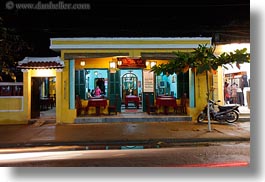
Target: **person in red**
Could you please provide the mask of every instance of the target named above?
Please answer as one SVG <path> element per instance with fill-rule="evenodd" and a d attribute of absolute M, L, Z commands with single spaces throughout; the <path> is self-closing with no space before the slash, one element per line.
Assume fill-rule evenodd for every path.
<path fill-rule="evenodd" d="M 224 91 L 225 103 L 228 104 L 230 103 L 230 99 L 231 95 L 230 94 L 230 90 L 229 83 L 225 82 L 224 89 Z"/>
<path fill-rule="evenodd" d="M 101 91 L 98 85 L 95 90 L 95 96 L 100 96 L 101 95 Z"/>

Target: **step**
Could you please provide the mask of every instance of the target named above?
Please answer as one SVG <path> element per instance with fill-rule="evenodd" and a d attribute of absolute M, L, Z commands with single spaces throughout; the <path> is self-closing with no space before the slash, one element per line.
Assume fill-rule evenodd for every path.
<path fill-rule="evenodd" d="M 191 116 L 165 115 L 153 115 L 141 114 L 137 114 L 125 113 L 123 114 L 114 115 L 108 116 L 101 116 L 95 117 L 97 116 L 78 117 L 75 119 L 74 123 L 79 123 L 77 124 L 86 123 L 102 123 L 121 122 L 167 122 L 186 121 L 192 121 L 192 117 Z"/>
<path fill-rule="evenodd" d="M 43 123 L 40 125 L 47 124 L 55 124 L 56 123 L 56 119 L 54 118 L 40 118 L 36 119 L 32 119 L 28 120 L 28 124 L 31 125 L 35 125 L 33 124 L 38 125 L 37 123 L 39 122 Z"/>

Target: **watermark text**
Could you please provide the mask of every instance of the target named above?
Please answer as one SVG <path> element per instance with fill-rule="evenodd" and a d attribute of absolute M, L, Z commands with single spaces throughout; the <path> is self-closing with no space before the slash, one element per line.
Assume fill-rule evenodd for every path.
<path fill-rule="evenodd" d="M 12 1 L 7 1 L 5 5 L 6 5 L 6 9 L 11 10 L 15 10 L 13 9 L 20 10 L 90 10 L 91 8 L 90 4 L 88 3 L 65 3 L 64 1 L 60 1 L 55 3 L 51 1 L 47 3 L 42 3 L 44 2 L 39 1 L 36 3 L 16 3 Z"/>

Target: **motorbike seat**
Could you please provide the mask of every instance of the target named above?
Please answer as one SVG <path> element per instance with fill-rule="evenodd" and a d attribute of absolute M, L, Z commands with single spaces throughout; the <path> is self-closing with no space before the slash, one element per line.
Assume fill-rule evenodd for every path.
<path fill-rule="evenodd" d="M 219 110 L 222 111 L 230 110 L 231 109 L 240 107 L 237 105 L 230 105 L 228 106 L 218 106 Z"/>

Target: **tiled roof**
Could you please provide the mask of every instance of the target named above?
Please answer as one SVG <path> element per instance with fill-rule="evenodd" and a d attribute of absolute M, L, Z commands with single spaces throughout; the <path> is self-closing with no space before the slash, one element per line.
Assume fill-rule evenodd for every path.
<path fill-rule="evenodd" d="M 64 67 L 64 63 L 63 60 L 61 60 L 59 56 L 57 57 L 26 57 L 21 61 L 18 62 L 18 64 L 17 68 L 24 69 L 60 69 Z"/>

